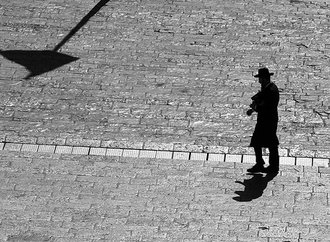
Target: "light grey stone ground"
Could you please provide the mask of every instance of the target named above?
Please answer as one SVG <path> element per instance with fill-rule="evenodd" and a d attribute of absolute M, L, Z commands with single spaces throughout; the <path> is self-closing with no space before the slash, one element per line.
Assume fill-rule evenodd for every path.
<path fill-rule="evenodd" d="M 279 174 L 275 177 L 261 175 L 247 175 L 246 170 L 251 164 L 228 162 L 193 161 L 166 159 L 74 155 L 5 151 L 0 151 L 0 241 L 7 241 L 268 241 L 329 241 L 330 212 L 329 207 L 329 168 L 281 165 Z"/>

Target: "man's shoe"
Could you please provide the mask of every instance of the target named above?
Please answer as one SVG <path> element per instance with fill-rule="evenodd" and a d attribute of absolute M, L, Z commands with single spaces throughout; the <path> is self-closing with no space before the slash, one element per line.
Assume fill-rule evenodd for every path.
<path fill-rule="evenodd" d="M 247 169 L 247 171 L 252 173 L 259 172 L 264 172 L 265 170 L 264 166 L 259 164 L 254 165 L 252 168 Z"/>
<path fill-rule="evenodd" d="M 268 167 L 264 169 L 266 173 L 271 174 L 277 174 L 279 172 L 279 168 L 277 167 L 268 166 Z"/>

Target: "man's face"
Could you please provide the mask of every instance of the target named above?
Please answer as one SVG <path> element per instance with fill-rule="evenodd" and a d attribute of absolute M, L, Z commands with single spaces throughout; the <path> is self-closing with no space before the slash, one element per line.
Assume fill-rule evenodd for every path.
<path fill-rule="evenodd" d="M 259 83 L 262 85 L 268 84 L 269 80 L 269 78 L 261 76 L 259 76 Z"/>

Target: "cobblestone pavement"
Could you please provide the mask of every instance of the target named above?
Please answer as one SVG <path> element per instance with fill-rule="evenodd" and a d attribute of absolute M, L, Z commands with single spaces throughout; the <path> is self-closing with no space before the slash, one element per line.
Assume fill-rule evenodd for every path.
<path fill-rule="evenodd" d="M 235 162 L 203 161 L 190 161 L 178 159 L 152 159 L 106 156 L 62 154 L 52 154 L 32 152 L 20 152 L 1 150 L 0 155 L 0 241 L 7 241 L 174 241 L 248 241 L 283 242 L 330 241 L 330 212 L 329 207 L 330 167 L 314 167 L 281 165 L 279 174 L 275 177 L 265 176 L 261 174 L 249 175 L 245 170 L 251 165 Z"/>
<path fill-rule="evenodd" d="M 191 152 L 226 152 L 234 154 L 247 154 L 252 151 L 247 149 L 257 116 L 247 117 L 245 113 L 250 103 L 250 97 L 260 88 L 252 76 L 260 66 L 265 65 L 275 72 L 274 80 L 281 90 L 279 136 L 283 153 L 290 156 L 329 158 L 330 88 L 329 75 L 330 42 L 329 1 L 323 0 L 220 0 L 172 1 L 167 0 L 109 1 L 78 30 L 76 34 L 61 47 L 58 53 L 51 52 L 97 4 L 108 1 L 68 0 L 13 0 L 0 2 L 0 51 L 0 141 L 29 144 L 81 146 L 186 151 Z M 30 74 L 26 67 L 36 75 L 24 80 Z"/>

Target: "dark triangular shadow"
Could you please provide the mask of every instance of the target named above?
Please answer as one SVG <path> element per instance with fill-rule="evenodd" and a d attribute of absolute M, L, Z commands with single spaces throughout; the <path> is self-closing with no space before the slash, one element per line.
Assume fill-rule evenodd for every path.
<path fill-rule="evenodd" d="M 44 51 L 14 50 L 9 50 L 7 51 L 0 51 L 0 54 L 7 59 L 23 66 L 30 72 L 24 79 L 28 79 L 35 76 L 51 71 L 64 65 L 74 61 L 78 60 L 79 58 L 64 54 L 54 51 L 42 50 Z"/>
<path fill-rule="evenodd" d="M 265 176 L 263 174 L 255 173 L 250 173 L 248 174 L 254 176 L 250 179 L 246 179 L 242 182 L 238 181 L 235 182 L 244 185 L 245 187 L 244 191 L 236 191 L 235 193 L 240 196 L 232 198 L 239 202 L 248 202 L 258 198 L 262 196 L 263 192 L 266 188 L 269 181 L 270 181 L 275 177 L 276 177 L 277 173 L 270 173 Z"/>

